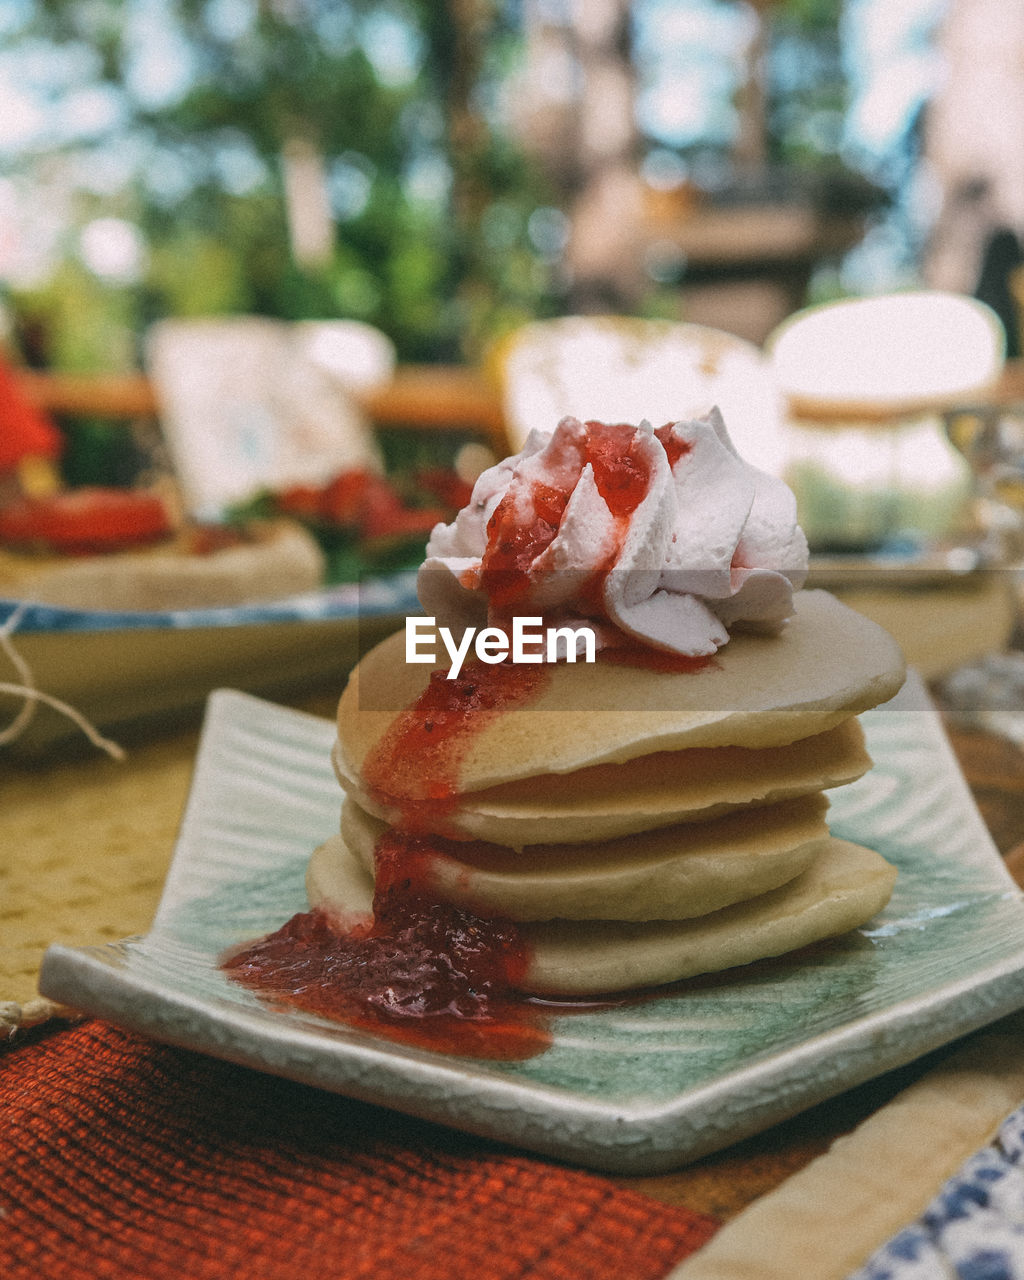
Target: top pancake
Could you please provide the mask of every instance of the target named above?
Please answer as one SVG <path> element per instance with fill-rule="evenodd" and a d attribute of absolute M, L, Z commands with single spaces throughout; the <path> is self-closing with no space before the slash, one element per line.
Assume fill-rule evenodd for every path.
<path fill-rule="evenodd" d="M 899 647 L 883 629 L 821 590 L 797 593 L 795 615 L 777 636 L 736 632 L 706 668 L 684 674 L 602 663 L 552 664 L 538 694 L 527 704 L 483 720 L 460 753 L 458 790 L 468 792 L 542 774 L 564 773 L 607 762 L 623 762 L 657 751 L 726 746 L 767 747 L 783 745 L 825 730 L 895 695 L 906 673 Z M 368 754 L 401 710 L 413 703 L 429 682 L 431 667 L 404 661 L 405 636 L 400 631 L 371 651 L 355 669 L 337 709 L 339 748 L 345 773 L 359 775 Z"/>

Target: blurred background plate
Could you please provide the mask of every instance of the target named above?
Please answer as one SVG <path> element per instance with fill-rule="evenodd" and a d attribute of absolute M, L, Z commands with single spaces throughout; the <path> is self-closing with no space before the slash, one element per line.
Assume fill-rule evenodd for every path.
<path fill-rule="evenodd" d="M 396 574 L 259 606 L 153 613 L 117 613 L 61 609 L 0 599 L 0 626 L 13 631 L 8 640 L 30 669 L 35 688 L 72 706 L 105 733 L 133 735 L 143 729 L 164 728 L 197 717 L 210 691 L 226 683 L 243 690 L 279 697 L 299 694 L 330 683 L 339 689 L 361 651 L 400 626 L 406 613 L 417 609 L 414 574 Z M 41 704 L 6 752 L 28 757 L 87 741 L 71 718 Z M 22 683 L 13 662 L 3 655 L 3 681 Z M 17 715 L 18 702 L 11 696 L 5 726 Z"/>

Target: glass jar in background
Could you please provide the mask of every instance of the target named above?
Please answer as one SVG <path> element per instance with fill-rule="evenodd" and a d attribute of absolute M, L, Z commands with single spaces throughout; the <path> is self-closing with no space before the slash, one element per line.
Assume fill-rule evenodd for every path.
<path fill-rule="evenodd" d="M 947 417 L 946 427 L 949 437 L 971 466 L 975 481 L 977 520 L 983 532 L 985 558 L 1004 579 L 1014 605 L 1014 625 L 1006 646 L 953 670 L 935 689 L 947 719 L 962 728 L 979 729 L 999 734 L 1024 749 L 1024 366 L 1017 362 L 1007 370 L 998 393 L 986 404 L 956 407 Z"/>
<path fill-rule="evenodd" d="M 981 398 L 998 380 L 1004 364 L 1005 336 L 1001 322 L 989 308 L 968 297 L 934 291 L 917 291 L 867 298 L 849 299 L 806 309 L 789 318 L 770 337 L 766 347 L 786 408 L 785 477 L 796 493 L 799 515 L 813 552 L 830 553 L 873 551 L 900 543 L 908 549 L 963 535 L 969 522 L 973 492 L 972 468 L 945 433 L 945 414 L 956 404 Z"/>
<path fill-rule="evenodd" d="M 994 311 L 968 297 L 931 291 L 916 291 L 826 304 L 797 313 L 775 331 L 766 348 L 785 406 L 785 475 L 796 492 L 799 516 L 811 544 L 810 586 L 826 588 L 891 632 L 922 677 L 936 684 L 964 666 L 1005 651 L 1014 626 L 1016 603 L 1003 546 L 977 518 L 981 504 L 973 461 L 958 450 L 946 430 L 947 417 L 961 406 L 989 405 L 1004 373 L 1005 332 Z"/>
<path fill-rule="evenodd" d="M 784 476 L 797 497 L 800 519 L 813 552 L 839 553 L 902 547 L 911 552 L 916 545 L 950 539 L 967 533 L 971 523 L 973 480 L 967 461 L 949 443 L 941 416 L 929 414 L 877 421 L 842 418 L 817 420 L 790 414 L 787 424 Z"/>
<path fill-rule="evenodd" d="M 985 538 L 986 557 L 990 562 L 1024 566 L 1024 369 L 1015 361 L 1015 368 L 1007 369 L 997 394 L 984 404 L 957 406 L 945 416 L 945 430 L 948 438 L 968 465 L 972 475 L 975 521 Z"/>

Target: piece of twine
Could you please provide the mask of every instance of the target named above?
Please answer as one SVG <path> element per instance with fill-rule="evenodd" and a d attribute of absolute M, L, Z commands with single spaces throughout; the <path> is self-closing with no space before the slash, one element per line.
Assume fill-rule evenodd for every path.
<path fill-rule="evenodd" d="M 85 735 L 91 743 L 119 762 L 125 758 L 125 753 L 119 744 L 103 736 L 88 718 L 68 703 L 37 688 L 31 668 L 13 644 L 12 636 L 23 619 L 29 602 L 21 602 L 0 627 L 0 648 L 15 669 L 21 683 L 0 681 L 0 693 L 23 698 L 23 704 L 11 723 L 0 731 L 0 747 L 18 739 L 30 723 L 40 702 L 47 705 L 73 722 Z"/>
<path fill-rule="evenodd" d="M 70 1007 L 41 996 L 37 996 L 26 1002 L 0 1001 L 0 1044 L 6 1041 L 12 1041 L 18 1034 L 56 1018 L 68 1021 L 80 1021 L 85 1015 Z"/>

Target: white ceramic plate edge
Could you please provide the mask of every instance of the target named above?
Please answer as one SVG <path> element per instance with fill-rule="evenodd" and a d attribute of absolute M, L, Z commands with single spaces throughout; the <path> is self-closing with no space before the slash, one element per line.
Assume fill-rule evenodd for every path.
<path fill-rule="evenodd" d="M 629 1107 L 600 1104 L 544 1085 L 508 1080 L 456 1059 L 438 1059 L 313 1027 L 307 1031 L 284 1022 L 270 1032 L 262 1015 L 235 1008 L 211 1009 L 207 1003 L 170 988 L 140 981 L 120 966 L 119 944 L 103 948 L 49 947 L 45 957 L 39 990 L 82 1011 L 159 1040 L 474 1133 L 596 1169 L 626 1174 L 664 1171 L 714 1151 L 936 1049 L 1024 1005 L 1024 952 L 925 1000 L 912 1000 L 828 1033 L 662 1105 Z M 976 1000 L 979 987 L 987 993 L 983 1005 Z"/>

